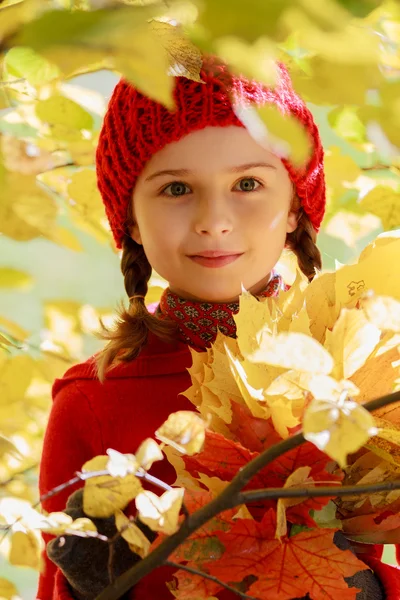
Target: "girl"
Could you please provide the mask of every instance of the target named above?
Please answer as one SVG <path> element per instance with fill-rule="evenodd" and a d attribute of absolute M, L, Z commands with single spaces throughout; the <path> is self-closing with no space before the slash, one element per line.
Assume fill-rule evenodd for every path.
<path fill-rule="evenodd" d="M 321 264 L 320 254 L 314 242 L 326 207 L 322 144 L 311 113 L 293 89 L 285 66 L 277 64 L 278 82 L 274 89 L 232 74 L 217 60 L 209 57 L 203 61 L 202 84 L 182 77 L 175 78 L 175 111 L 170 111 L 121 80 L 112 95 L 101 133 L 97 153 L 98 184 L 117 247 L 122 250 L 121 267 L 130 304 L 128 310 L 122 309 L 116 329 L 102 332 L 108 343 L 101 353 L 70 369 L 54 383 L 52 409 L 45 438 L 40 474 L 40 495 L 71 478 L 86 461 L 112 447 L 122 453 L 131 453 L 165 421 L 171 411 L 194 409 L 181 393 L 191 385 L 187 371 L 191 363 L 189 346 L 202 351 L 214 340 L 219 328 L 225 335 L 235 336 L 234 314 L 238 311 L 238 299 L 242 285 L 257 297 L 276 296 L 284 286 L 281 276 L 273 270 L 285 245 L 297 255 L 299 266 L 311 281 Z M 42 600 L 95 597 L 108 581 L 104 543 L 98 541 L 82 555 L 82 544 L 89 543 L 69 536 L 64 546 L 51 544 L 49 553 L 59 568 L 46 557 L 45 570 L 40 579 L 38 597 Z M 312 150 L 308 164 L 301 170 L 256 142 L 236 114 L 248 105 L 275 105 L 282 113 L 294 116 L 306 129 Z M 136 585 L 131 595 L 142 600 L 172 598 L 164 583 L 172 578 L 162 567 Z M 153 314 L 144 305 L 148 282 L 153 268 L 170 283 Z M 71 488 L 42 503 L 47 512 L 64 510 Z M 165 460 L 155 464 L 151 473 L 168 483 L 174 482 L 174 470 Z M 373 591 L 362 598 L 384 598 L 380 583 L 371 574 Z M 74 516 L 81 515 L 75 495 L 68 508 Z M 218 598 L 234 598 L 224 590 Z M 120 567 L 126 556 L 120 547 Z"/>

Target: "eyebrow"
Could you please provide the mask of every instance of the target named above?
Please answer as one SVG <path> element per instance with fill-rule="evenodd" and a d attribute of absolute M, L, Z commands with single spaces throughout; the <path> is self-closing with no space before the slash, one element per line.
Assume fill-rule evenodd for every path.
<path fill-rule="evenodd" d="M 268 168 L 276 170 L 276 166 L 269 163 L 261 162 L 253 162 L 236 166 L 229 169 L 225 172 L 232 173 L 242 172 L 244 171 L 256 168 Z M 189 170 L 185 169 L 178 169 L 174 170 L 162 170 L 154 173 L 149 176 L 145 179 L 146 182 L 162 176 L 180 176 L 193 174 L 193 172 Z"/>

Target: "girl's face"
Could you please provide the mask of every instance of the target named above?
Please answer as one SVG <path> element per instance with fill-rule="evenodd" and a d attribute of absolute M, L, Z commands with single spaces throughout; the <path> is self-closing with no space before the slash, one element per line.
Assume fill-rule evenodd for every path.
<path fill-rule="evenodd" d="M 243 127 L 230 126 L 226 127 L 209 127 L 192 132 L 177 142 L 172 142 L 151 157 L 137 181 L 133 195 L 133 213 L 135 225 L 131 229 L 132 238 L 144 247 L 147 258 L 154 269 L 169 282 L 170 289 L 184 298 L 215 302 L 235 301 L 241 293 L 241 286 L 255 294 L 263 290 L 285 244 L 286 233 L 295 231 L 298 216 L 291 209 L 293 190 L 289 176 L 281 160 L 259 145 Z"/>

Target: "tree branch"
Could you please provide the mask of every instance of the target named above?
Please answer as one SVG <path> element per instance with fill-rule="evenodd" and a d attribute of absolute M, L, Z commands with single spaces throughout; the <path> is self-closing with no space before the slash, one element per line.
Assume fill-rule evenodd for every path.
<path fill-rule="evenodd" d="M 333 486 L 305 488 L 266 488 L 239 493 L 237 497 L 238 505 L 260 500 L 286 498 L 337 497 L 358 494 L 356 495 L 369 494 L 375 492 L 379 492 L 390 491 L 400 489 L 400 480 L 392 482 L 390 481 L 380 483 L 363 485 L 343 486 L 337 489 Z M 319 483 L 315 481 L 314 485 Z"/>
<path fill-rule="evenodd" d="M 192 574 L 197 575 L 214 582 L 226 589 L 234 593 L 240 597 L 247 600 L 257 600 L 257 599 L 242 592 L 226 584 L 215 577 L 203 572 L 193 568 L 183 565 L 169 561 L 165 561 L 164 565 L 168 566 L 188 572 Z"/>
<path fill-rule="evenodd" d="M 232 508 L 240 504 L 239 499 L 241 489 L 263 468 L 274 460 L 287 452 L 301 445 L 306 441 L 301 432 L 285 440 L 266 450 L 250 462 L 235 476 L 230 484 L 211 502 L 190 515 L 181 525 L 177 532 L 164 540 L 154 551 L 120 576 L 99 595 L 95 600 L 117 600 L 143 578 L 165 562 L 175 549 L 193 533 L 212 518 L 225 510 Z M 400 401 L 400 392 L 396 392 L 363 404 L 364 408 L 370 412 L 377 409 Z"/>

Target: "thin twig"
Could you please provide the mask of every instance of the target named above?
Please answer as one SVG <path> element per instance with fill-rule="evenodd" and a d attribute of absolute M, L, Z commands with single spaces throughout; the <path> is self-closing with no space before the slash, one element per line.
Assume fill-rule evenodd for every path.
<path fill-rule="evenodd" d="M 22 470 L 15 473 L 8 479 L 0 482 L 0 487 L 4 487 L 15 480 L 16 478 L 24 475 L 31 470 L 36 468 L 39 466 L 39 462 L 34 464 Z"/>
<path fill-rule="evenodd" d="M 257 600 L 257 598 L 248 595 L 224 583 L 217 578 L 208 574 L 193 568 L 177 563 L 169 561 L 165 561 L 164 565 L 168 566 L 185 571 L 192 574 L 197 575 L 214 582 L 228 590 L 234 593 L 240 597 L 246 600 Z"/>
<path fill-rule="evenodd" d="M 240 492 L 259 471 L 274 460 L 289 451 L 301 445 L 306 441 L 303 434 L 299 433 L 277 444 L 263 452 L 245 466 L 216 498 L 209 503 L 190 515 L 181 525 L 177 532 L 166 539 L 151 553 L 116 579 L 114 583 L 103 590 L 96 600 L 116 600 L 129 590 L 140 580 L 166 561 L 176 548 L 198 529 L 212 518 L 225 510 L 240 505 L 239 498 Z M 400 391 L 374 400 L 363 405 L 370 412 L 377 409 L 400 401 Z"/>
<path fill-rule="evenodd" d="M 400 480 L 392 482 L 385 482 L 374 484 L 356 485 L 337 488 L 333 486 L 329 487 L 299 488 L 266 488 L 242 492 L 238 496 L 238 500 L 239 504 L 243 504 L 251 502 L 269 499 L 290 498 L 335 497 L 352 495 L 357 494 L 357 495 L 396 490 L 400 489 Z"/>

